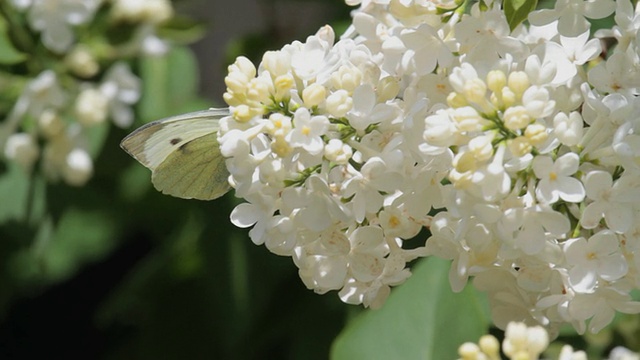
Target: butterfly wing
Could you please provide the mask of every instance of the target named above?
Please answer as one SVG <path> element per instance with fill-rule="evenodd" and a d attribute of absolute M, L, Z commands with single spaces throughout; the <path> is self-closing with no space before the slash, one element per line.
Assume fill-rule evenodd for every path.
<path fill-rule="evenodd" d="M 220 154 L 216 133 L 210 133 L 185 143 L 170 155 L 152 172 L 152 181 L 157 190 L 165 194 L 187 199 L 212 200 L 225 194 L 230 188 L 227 180 L 228 176 L 224 157 Z"/>
<path fill-rule="evenodd" d="M 152 122 L 141 127 L 123 139 L 120 145 L 128 153 L 146 167 L 152 171 L 152 181 L 155 187 L 163 193 L 183 198 L 192 198 L 204 200 L 210 200 L 223 195 L 229 188 L 227 180 L 228 174 L 216 138 L 219 127 L 218 120 L 229 114 L 228 109 L 211 109 L 176 116 Z M 180 179 L 185 179 L 183 184 Z"/>

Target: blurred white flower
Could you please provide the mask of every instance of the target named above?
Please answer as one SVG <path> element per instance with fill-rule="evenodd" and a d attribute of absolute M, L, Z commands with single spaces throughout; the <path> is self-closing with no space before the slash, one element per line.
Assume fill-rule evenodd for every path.
<path fill-rule="evenodd" d="M 134 119 L 134 115 L 131 106 L 139 100 L 141 93 L 141 88 L 140 79 L 132 73 L 128 65 L 123 62 L 115 64 L 107 71 L 99 88 L 102 93 L 109 99 L 109 112 L 114 122 L 117 126 L 125 128 L 131 125 Z"/>
<path fill-rule="evenodd" d="M 60 54 L 70 48 L 75 39 L 72 27 L 78 25 L 85 24 L 91 21 L 102 0 L 33 0 L 28 3 L 25 1 L 19 3 L 21 8 L 28 8 L 28 19 L 32 29 L 42 32 L 42 41 L 44 45 L 52 51 Z"/>
<path fill-rule="evenodd" d="M 39 147 L 33 136 L 27 133 L 16 133 L 9 136 L 5 145 L 4 151 L 4 155 L 7 159 L 15 161 L 27 170 L 30 170 L 39 157 Z"/>

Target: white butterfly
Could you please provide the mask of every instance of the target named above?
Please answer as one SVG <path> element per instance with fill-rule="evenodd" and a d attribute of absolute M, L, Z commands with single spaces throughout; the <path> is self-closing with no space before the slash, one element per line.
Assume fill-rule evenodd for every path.
<path fill-rule="evenodd" d="M 224 195 L 230 188 L 228 181 L 229 174 L 225 165 L 225 160 L 220 152 L 217 136 L 220 118 L 229 115 L 229 109 L 213 109 L 189 113 L 163 119 L 149 123 L 139 128 L 123 139 L 120 145 L 124 150 L 146 167 L 152 171 L 152 182 L 155 188 L 163 193 L 177 197 L 187 199 L 212 200 Z"/>

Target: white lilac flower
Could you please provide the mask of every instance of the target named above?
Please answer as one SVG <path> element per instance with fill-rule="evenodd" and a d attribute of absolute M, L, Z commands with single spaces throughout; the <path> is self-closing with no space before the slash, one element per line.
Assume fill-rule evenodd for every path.
<path fill-rule="evenodd" d="M 94 88 L 89 87 L 81 91 L 75 102 L 75 112 L 78 122 L 84 125 L 89 126 L 102 123 L 106 120 L 108 112 L 108 107 L 109 99 L 100 91 Z"/>
<path fill-rule="evenodd" d="M 95 12 L 101 4 L 102 0 L 33 0 L 28 6 L 28 17 L 29 23 L 33 29 L 42 33 L 42 41 L 45 46 L 56 53 L 61 53 L 70 48 L 74 41 L 74 34 L 71 27 L 87 23 L 92 19 Z"/>
<path fill-rule="evenodd" d="M 623 176 L 614 183 L 612 177 L 608 172 L 596 170 L 587 174 L 584 183 L 587 197 L 593 201 L 586 206 L 580 220 L 581 224 L 584 228 L 591 229 L 596 228 L 603 217 L 609 229 L 619 232 L 623 232 L 630 228 L 634 219 L 634 203 L 640 200 L 640 190 L 638 187 L 638 180 L 637 176 Z"/>
<path fill-rule="evenodd" d="M 14 133 L 7 139 L 4 150 L 4 156 L 8 159 L 15 161 L 23 167 L 28 170 L 30 169 L 39 157 L 39 148 L 37 143 L 33 136 L 27 133 Z"/>
<path fill-rule="evenodd" d="M 569 269 L 568 276 L 569 282 L 574 290 L 580 293 L 592 293 L 595 289 L 599 279 L 610 281 L 618 280 L 627 273 L 628 267 L 623 255 L 620 250 L 618 237 L 611 231 L 607 230 L 603 230 L 594 235 L 587 240 L 584 238 L 571 239 L 564 243 L 564 248 L 568 263 L 572 264 L 572 268 Z"/>
<path fill-rule="evenodd" d="M 472 276 L 474 286 L 488 294 L 494 323 L 504 329 L 513 318 L 544 325 L 554 337 L 563 323 L 570 323 L 578 332 L 596 331 L 607 325 L 616 311 L 634 313 L 640 310 L 628 293 L 638 282 L 640 232 L 634 225 L 640 217 L 639 200 L 640 138 L 638 90 L 637 11 L 619 2 L 614 36 L 622 41 L 606 59 L 587 72 L 586 65 L 600 55 L 600 42 L 590 36 L 585 18 L 606 17 L 614 8 L 614 1 L 558 0 L 555 8 L 530 14 L 532 26 L 525 23 L 512 32 L 499 2 L 473 5 L 468 15 L 447 12 L 448 7 L 424 1 L 350 1 L 361 6 L 354 13 L 353 24 L 337 43 L 332 29 L 326 26 L 305 40 L 266 54 L 258 66 L 241 57 L 229 67 L 224 98 L 233 114 L 220 121 L 219 141 L 236 195 L 247 200 L 232 212 L 232 222 L 239 227 L 253 227 L 249 234 L 253 241 L 280 255 L 291 256 L 306 287 L 321 294 L 335 289 L 343 302 L 379 308 L 392 288 L 411 275 L 406 263 L 418 257 L 433 255 L 452 260 L 449 277 L 452 288 L 459 292 Z M 429 227 L 433 235 L 417 250 L 404 250 L 403 245 L 423 227 Z M 432 219 L 429 211 L 441 208 Z"/>
<path fill-rule="evenodd" d="M 534 25 L 538 26 L 548 24 L 557 20 L 557 30 L 562 35 L 571 37 L 576 36 L 589 29 L 590 26 L 585 17 L 592 19 L 599 19 L 609 16 L 615 9 L 615 2 L 611 0 L 560 0 L 556 1 L 554 9 L 545 9 L 532 12 L 529 16 L 529 21 Z"/>
<path fill-rule="evenodd" d="M 417 75 L 425 75 L 431 73 L 438 65 L 442 67 L 449 67 L 453 62 L 453 56 L 450 49 L 447 47 L 434 28 L 426 24 L 423 24 L 414 30 L 409 30 L 402 33 L 400 37 L 407 49 L 404 53 L 402 63 L 405 68 L 405 72 Z"/>
<path fill-rule="evenodd" d="M 532 165 L 535 174 L 540 180 L 536 189 L 536 193 L 539 199 L 549 204 L 557 202 L 560 198 L 565 201 L 574 203 L 581 202 L 585 196 L 585 190 L 580 181 L 571 176 L 577 172 L 579 164 L 579 158 L 577 154 L 573 153 L 568 153 L 553 161 L 549 156 L 539 156 L 534 159 Z"/>
<path fill-rule="evenodd" d="M 139 100 L 141 89 L 140 79 L 132 73 L 128 65 L 124 63 L 115 63 L 107 72 L 104 77 L 99 89 L 109 101 L 109 112 L 115 124 L 120 127 L 127 127 L 131 125 L 134 119 L 133 111 L 130 107 Z"/>

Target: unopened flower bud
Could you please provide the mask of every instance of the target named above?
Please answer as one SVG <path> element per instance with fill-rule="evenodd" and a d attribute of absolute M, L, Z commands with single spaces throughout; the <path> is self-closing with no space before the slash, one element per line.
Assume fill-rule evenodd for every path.
<path fill-rule="evenodd" d="M 399 82 L 396 78 L 391 76 L 387 76 L 380 80 L 376 88 L 377 100 L 380 103 L 382 103 L 395 98 L 398 94 L 400 90 L 400 86 Z"/>
<path fill-rule="evenodd" d="M 16 133 L 9 136 L 5 145 L 4 153 L 7 158 L 16 162 L 28 170 L 31 168 L 39 156 L 39 148 L 37 143 L 33 136 L 27 133 Z"/>
<path fill-rule="evenodd" d="M 243 56 L 239 56 L 233 64 L 228 67 L 229 73 L 237 71 L 242 73 L 248 78 L 255 78 L 257 71 L 253 63 L 247 58 Z"/>
<path fill-rule="evenodd" d="M 273 153 L 283 158 L 289 155 L 292 151 L 293 150 L 290 144 L 286 140 L 284 136 L 277 136 L 271 144 L 271 149 Z"/>
<path fill-rule="evenodd" d="M 243 104 L 233 108 L 232 112 L 233 118 L 237 121 L 242 123 L 247 122 L 252 119 L 254 115 L 249 106 Z"/>
<path fill-rule="evenodd" d="M 345 116 L 348 111 L 352 109 L 353 103 L 353 99 L 351 98 L 346 90 L 338 90 L 327 97 L 326 104 L 328 113 L 334 117 L 339 118 Z"/>
<path fill-rule="evenodd" d="M 507 144 L 510 151 L 514 156 L 519 157 L 523 156 L 531 152 L 532 148 L 533 148 L 531 144 L 527 138 L 523 136 L 516 137 L 518 138 L 510 140 Z"/>
<path fill-rule="evenodd" d="M 455 108 L 463 107 L 468 105 L 468 103 L 464 96 L 456 92 L 451 92 L 447 97 L 447 103 L 450 107 Z"/>
<path fill-rule="evenodd" d="M 331 139 L 325 146 L 324 151 L 324 155 L 328 160 L 333 162 L 337 164 L 343 165 L 348 163 L 352 156 L 352 151 L 351 147 L 345 144 L 339 139 Z"/>
<path fill-rule="evenodd" d="M 475 78 L 465 82 L 463 92 L 464 90 L 464 95 L 468 101 L 473 102 L 478 104 L 482 104 L 486 101 L 485 94 L 486 96 L 487 87 L 485 83 L 480 78 Z"/>
<path fill-rule="evenodd" d="M 506 75 L 503 71 L 499 70 L 491 70 L 487 75 L 487 87 L 492 91 L 497 93 L 501 92 L 502 88 L 507 85 L 507 79 Z"/>
<path fill-rule="evenodd" d="M 353 66 L 348 66 L 344 65 L 339 68 L 339 70 L 331 75 L 332 83 L 335 88 L 347 90 L 350 93 L 354 91 L 356 87 L 360 86 L 362 79 L 362 75 L 361 71 L 357 68 Z"/>
<path fill-rule="evenodd" d="M 62 133 L 64 128 L 64 124 L 62 120 L 57 112 L 52 110 L 45 110 L 38 119 L 38 129 L 40 133 L 46 138 L 50 139 L 57 136 Z"/>
<path fill-rule="evenodd" d="M 89 179 L 93 172 L 93 163 L 88 153 L 84 149 L 76 148 L 67 154 L 63 171 L 63 177 L 66 183 L 75 186 L 83 186 Z"/>
<path fill-rule="evenodd" d="M 488 160 L 492 157 L 493 153 L 492 136 L 477 136 L 469 141 L 469 149 L 477 161 L 484 161 Z"/>
<path fill-rule="evenodd" d="M 97 74 L 100 69 L 99 64 L 91 53 L 84 47 L 80 46 L 76 46 L 65 58 L 65 62 L 69 68 L 74 74 L 84 78 L 89 78 Z"/>
<path fill-rule="evenodd" d="M 502 105 L 504 108 L 508 108 L 514 105 L 518 99 L 516 94 L 508 87 L 504 87 L 501 92 L 502 101 Z"/>
<path fill-rule="evenodd" d="M 527 126 L 525 130 L 524 135 L 529 141 L 532 145 L 536 146 L 542 144 L 547 140 L 548 136 L 545 126 L 538 123 L 534 123 Z"/>
<path fill-rule="evenodd" d="M 519 96 L 523 94 L 526 89 L 530 86 L 530 82 L 527 74 L 523 71 L 514 71 L 509 74 L 508 81 L 508 86 L 515 94 Z"/>
<path fill-rule="evenodd" d="M 319 84 L 315 83 L 308 86 L 304 89 L 302 93 L 302 97 L 304 102 L 304 106 L 310 108 L 317 106 L 324 102 L 326 97 L 326 88 Z"/>
<path fill-rule="evenodd" d="M 291 59 L 289 53 L 282 51 L 267 51 L 263 56 L 261 63 L 262 68 L 270 73 L 273 78 L 277 77 L 288 73 L 291 69 Z"/>
<path fill-rule="evenodd" d="M 523 128 L 527 126 L 532 120 L 527 111 L 523 106 L 515 106 L 509 108 L 504 112 L 503 119 L 506 128 L 513 130 L 518 130 Z"/>
<path fill-rule="evenodd" d="M 287 135 L 292 129 L 291 118 L 282 114 L 278 113 L 274 113 L 269 116 L 269 124 L 267 125 L 267 129 L 269 132 L 269 134 L 275 137 L 283 137 Z"/>
<path fill-rule="evenodd" d="M 275 79 L 274 83 L 275 89 L 275 95 L 276 99 L 283 99 L 291 97 L 290 96 L 289 92 L 294 85 L 294 80 L 292 74 L 286 74 L 279 76 Z"/>
<path fill-rule="evenodd" d="M 104 122 L 107 118 L 109 99 L 99 90 L 91 88 L 84 89 L 86 90 L 81 91 L 76 100 L 75 107 L 75 113 L 80 124 L 87 126 L 92 126 Z"/>

